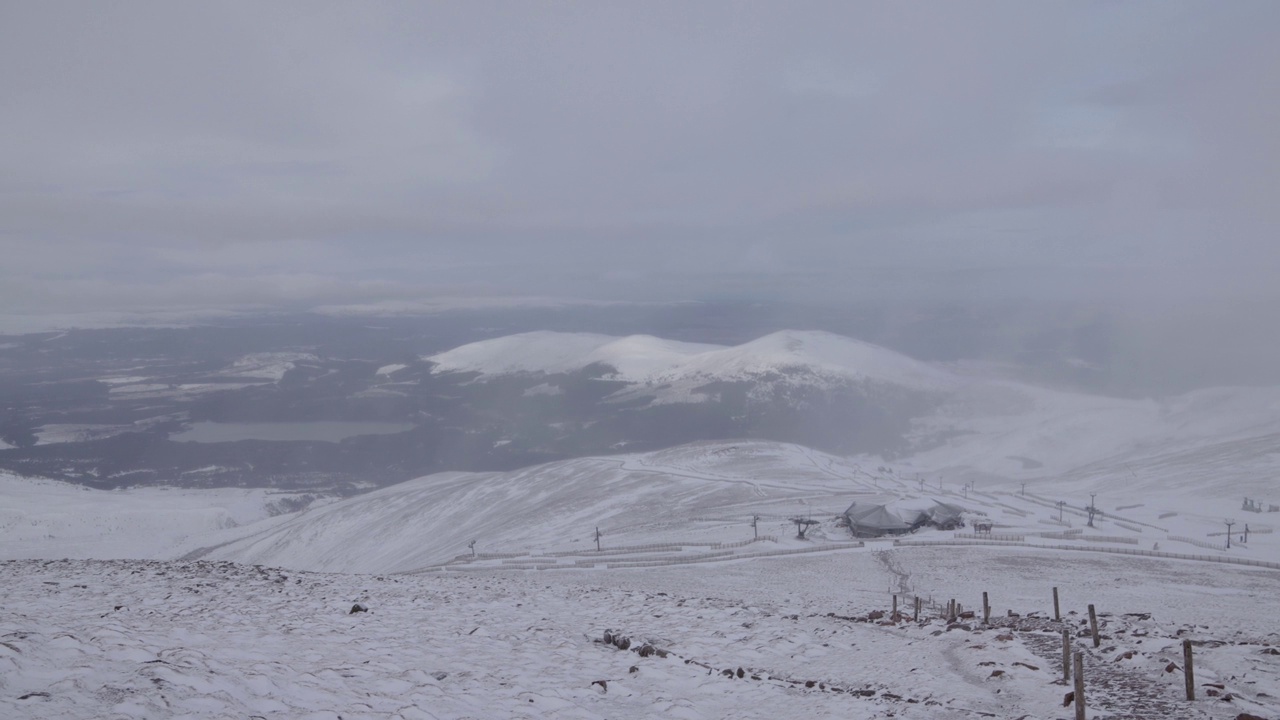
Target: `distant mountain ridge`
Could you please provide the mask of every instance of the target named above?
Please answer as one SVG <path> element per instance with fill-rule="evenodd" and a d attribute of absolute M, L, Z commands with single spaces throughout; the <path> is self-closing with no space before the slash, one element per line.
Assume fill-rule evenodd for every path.
<path fill-rule="evenodd" d="M 484 375 L 574 372 L 600 363 L 614 370 L 603 377 L 628 382 L 661 383 L 694 380 L 743 380 L 783 371 L 805 370 L 811 375 L 859 381 L 884 382 L 921 390 L 939 390 L 956 386 L 956 379 L 946 372 L 889 349 L 822 331 L 784 330 L 734 347 L 667 340 L 647 335 L 620 337 L 586 333 L 530 332 L 473 343 L 425 358 L 436 364 L 435 372 L 475 372 Z"/>
<path fill-rule="evenodd" d="M 786 330 L 733 346 L 678 341 L 640 334 L 622 337 L 592 333 L 528 332 L 463 344 L 431 355 L 368 353 L 362 347 L 329 354 L 309 345 L 231 354 L 215 362 L 152 366 L 122 350 L 128 361 L 109 361 L 90 379 L 76 362 L 58 370 L 73 382 L 28 384 L 29 403 L 40 408 L 0 441 L 29 437 L 31 447 L 0 449 L 0 468 L 110 488 L 142 484 L 199 486 L 267 486 L 343 495 L 435 472 L 509 470 L 567 458 L 662 449 L 700 440 L 756 439 L 799 443 L 830 452 L 898 454 L 914 446 L 908 438 L 913 420 L 931 413 L 963 381 L 952 374 L 885 348 L 825 332 Z M 316 438 L 282 442 L 267 436 L 220 442 L 190 442 L 180 434 L 197 424 L 312 423 L 318 421 L 400 423 L 406 429 L 393 433 L 356 433 L 337 442 Z"/>
<path fill-rule="evenodd" d="M 584 333 L 532 332 L 479 341 L 423 358 L 430 371 L 416 370 L 414 383 L 445 383 L 466 397 L 502 436 L 494 440 L 536 451 L 573 445 L 586 452 L 652 450 L 698 440 L 757 439 L 799 443 L 829 452 L 873 452 L 891 454 L 903 451 L 912 420 L 932 411 L 965 381 L 947 372 L 888 349 L 826 332 L 785 330 L 736 346 L 680 342 L 644 335 L 621 337 Z M 403 370 L 392 379 L 409 382 L 410 370 Z"/>
<path fill-rule="evenodd" d="M 14 384 L 21 422 L 0 435 L 0 468 L 105 489 L 152 485 L 198 487 L 274 487 L 322 496 L 347 495 L 433 473 L 510 471 L 565 459 L 658 451 L 698 441 L 769 441 L 796 444 L 839 455 L 864 455 L 935 470 L 956 482 L 1051 477 L 1085 482 L 1120 463 L 1126 485 L 1201 484 L 1201 464 L 1216 461 L 1215 472 L 1243 496 L 1265 496 L 1271 483 L 1272 449 L 1280 432 L 1280 388 L 1210 388 L 1163 399 L 1114 398 L 1036 387 L 974 365 L 936 366 L 872 344 L 825 332 L 786 329 L 734 346 L 678 341 L 642 334 L 624 336 L 544 331 L 426 345 L 444 351 L 389 353 L 361 344 L 345 350 L 271 344 L 229 352 L 217 361 L 154 361 L 135 356 L 131 341 L 114 356 L 98 358 L 88 343 L 62 364 L 46 370 L 39 349 L 76 338 L 34 339 L 19 363 L 32 381 Z M 179 433 L 196 424 L 313 424 L 319 421 L 398 424 L 402 432 L 357 432 L 336 441 L 319 438 L 279 441 L 265 435 L 232 441 L 188 441 Z M 31 441 L 27 447 L 14 446 L 25 431 Z"/>

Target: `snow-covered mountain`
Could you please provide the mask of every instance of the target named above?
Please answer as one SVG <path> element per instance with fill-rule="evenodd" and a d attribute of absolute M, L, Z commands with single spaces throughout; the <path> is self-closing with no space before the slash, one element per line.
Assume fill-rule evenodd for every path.
<path fill-rule="evenodd" d="M 530 332 L 473 343 L 426 358 L 437 364 L 436 372 L 475 372 L 484 375 L 573 372 L 599 363 L 613 370 L 604 376 L 631 383 L 660 384 L 694 380 L 699 382 L 748 380 L 772 374 L 803 374 L 834 379 L 886 383 L 927 390 L 944 389 L 955 385 L 955 379 L 945 372 L 888 349 L 826 332 L 789 330 L 777 332 L 735 347 L 672 341 L 645 335 L 622 337 L 582 333 Z"/>
<path fill-rule="evenodd" d="M 475 540 L 481 552 L 519 553 L 570 552 L 592 545 L 583 528 L 602 527 L 611 545 L 741 541 L 743 517 L 765 516 L 769 535 L 786 536 L 788 517 L 818 511 L 832 518 L 856 498 L 889 493 L 888 501 L 924 499 L 936 491 L 950 502 L 965 485 L 1009 491 L 1025 482 L 1038 493 L 1075 501 L 1093 492 L 1208 521 L 1187 531 L 1201 538 L 1246 497 L 1279 504 L 1272 480 L 1280 469 L 1274 449 L 1280 437 L 1280 388 L 1216 388 L 1160 400 L 1117 399 L 1051 390 L 975 373 L 954 374 L 879 347 L 826 333 L 786 331 L 734 347 L 681 343 L 645 336 L 530 333 L 465 345 L 422 362 L 380 366 L 377 375 L 398 386 L 438 380 L 468 408 L 458 442 L 501 450 L 517 448 L 535 461 L 511 472 L 440 472 L 290 517 L 268 519 L 272 512 L 296 507 L 256 491 L 131 491 L 95 494 L 62 483 L 42 486 L 11 478 L 1 484 L 0 531 L 9 558 L 56 554 L 69 557 L 206 557 L 320 570 L 379 572 L 415 570 L 449 561 Z M 1163 528 L 1171 523 L 1140 513 L 1139 521 Z M 805 447 L 851 450 L 844 458 Z M 536 464 L 537 458 L 586 456 Z M 627 455 L 599 456 L 639 446 Z"/>
<path fill-rule="evenodd" d="M 784 330 L 735 347 L 678 342 L 647 336 L 616 337 L 592 334 L 541 332 L 519 334 L 469 344 L 423 359 L 430 372 L 409 378 L 407 369 L 395 381 L 442 388 L 436 392 L 458 398 L 497 433 L 495 447 L 552 457 L 632 449 L 657 449 L 691 441 L 746 438 L 793 442 L 831 452 L 896 452 L 904 448 L 910 421 L 929 412 L 966 381 L 946 371 L 878 346 L 823 332 Z"/>
<path fill-rule="evenodd" d="M 971 479 L 1107 476 L 1110 467 L 1125 466 L 1126 483 L 1158 487 L 1183 455 L 1239 452 L 1238 464 L 1221 466 L 1219 471 L 1232 476 L 1240 493 L 1260 493 L 1268 481 L 1267 437 L 1280 436 L 1280 388 L 1214 388 L 1158 400 L 1113 398 L 1048 389 L 977 372 L 953 373 L 886 349 L 824 332 L 782 331 L 736 347 L 687 344 L 646 336 L 616 337 L 589 334 L 534 332 L 472 343 L 429 358 L 435 375 L 474 374 L 481 383 L 509 384 L 523 394 L 500 404 L 506 410 L 533 397 L 540 413 L 547 404 L 544 398 L 594 384 L 600 402 L 587 422 L 598 431 L 622 422 L 618 447 L 644 446 L 667 425 L 680 426 L 690 439 L 734 435 L 795 442 L 835 452 L 878 454 L 966 482 Z M 1197 470 L 1185 481 L 1196 486 Z"/>
<path fill-rule="evenodd" d="M 733 347 L 679 342 L 641 335 L 622 337 L 573 333 L 527 333 L 467 344 L 425 359 L 404 355 L 373 360 L 338 359 L 299 351 L 235 354 L 219 367 L 175 375 L 125 367 L 73 388 L 82 395 L 48 400 L 63 409 L 4 436 L 31 446 L 0 451 L 0 466 L 106 488 L 142 483 L 209 487 L 262 485 L 343 494 L 443 471 L 507 470 L 568 458 L 671 448 L 688 442 L 746 439 L 794 443 L 837 454 L 876 455 L 966 477 L 1026 477 L 1069 472 L 1093 462 L 1126 456 L 1138 475 L 1146 453 L 1185 453 L 1196 443 L 1252 437 L 1277 414 L 1266 391 L 1221 388 L 1156 402 L 1089 396 L 1020 384 L 974 365 L 934 366 L 870 344 L 822 332 L 782 331 Z M 322 433 L 317 420 L 356 418 L 341 443 Z M 209 433 L 196 445 L 186 431 L 220 429 L 210 423 L 228 425 L 229 433 Z M 383 436 L 379 420 L 399 418 Z M 276 441 L 307 442 L 306 451 Z M 286 426 L 286 435 L 273 434 L 273 422 Z M 120 411 L 102 411 L 104 401 Z"/>

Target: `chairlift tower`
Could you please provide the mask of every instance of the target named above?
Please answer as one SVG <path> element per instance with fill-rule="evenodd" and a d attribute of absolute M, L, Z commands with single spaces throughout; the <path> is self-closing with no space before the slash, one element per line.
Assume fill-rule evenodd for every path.
<path fill-rule="evenodd" d="M 1226 546 L 1227 549 L 1230 549 L 1231 545 L 1231 528 L 1235 523 L 1234 519 L 1228 519 L 1224 521 L 1227 527 Z"/>
<path fill-rule="evenodd" d="M 797 537 L 802 540 L 806 538 L 806 533 L 811 526 L 819 524 L 819 521 L 811 518 L 800 517 L 796 516 L 789 519 L 796 524 L 798 533 Z"/>

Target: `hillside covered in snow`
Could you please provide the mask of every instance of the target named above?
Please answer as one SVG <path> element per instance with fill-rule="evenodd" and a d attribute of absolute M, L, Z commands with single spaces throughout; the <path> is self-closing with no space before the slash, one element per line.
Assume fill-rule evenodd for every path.
<path fill-rule="evenodd" d="M 562 461 L 510 472 L 439 474 L 276 517 L 259 491 L 98 490 L 10 476 L 0 486 L 6 510 L 0 536 L 9 558 L 0 564 L 0 712 L 11 718 L 288 716 L 322 718 L 580 717 L 584 718 L 840 716 L 915 718 L 1063 718 L 1059 636 L 1067 628 L 1084 654 L 1091 717 L 1229 719 L 1244 711 L 1270 718 L 1280 711 L 1280 637 L 1268 621 L 1280 613 L 1280 546 L 1272 513 L 1240 512 L 1235 486 L 1194 453 L 1179 470 L 1202 480 L 1155 496 L 1143 484 L 1125 488 L 1124 464 L 1069 481 L 1047 471 L 1038 478 L 958 483 L 913 459 L 843 458 L 784 443 L 698 443 L 656 452 Z M 849 504 L 913 507 L 937 500 L 962 508 L 969 525 L 958 531 L 924 530 L 898 538 L 856 540 L 841 523 Z M 1182 640 L 1195 641 L 1199 700 L 1182 700 Z M 1252 528 L 1227 549 L 1220 522 L 1229 514 Z M 1091 646 L 1086 606 L 1098 608 L 1102 643 Z M 953 597 L 972 615 L 950 622 L 945 608 Z M 1063 620 L 1054 620 L 1051 593 L 1061 590 Z M 975 536 L 972 525 L 979 520 L 994 524 L 992 535 Z M 602 642 L 606 632 L 627 638 L 624 649 Z M 799 540 L 793 518 L 815 522 Z M 1102 512 L 1088 524 L 1089 492 Z M 984 592 L 992 605 L 989 622 L 981 622 Z M 132 560 L 67 560 L 63 557 L 136 557 Z"/>
<path fill-rule="evenodd" d="M 270 357 L 249 368 L 258 397 L 312 392 L 311 382 L 334 382 L 333 391 L 431 397 L 462 447 L 518 448 L 527 462 L 510 469 L 435 472 L 344 498 L 304 491 L 150 486 L 104 489 L 9 473 L 0 478 L 0 715 L 13 718 L 194 716 L 387 717 L 738 717 L 1063 718 L 1060 637 L 1066 629 L 1085 656 L 1091 717 L 1216 719 L 1280 714 L 1280 639 L 1268 620 L 1280 616 L 1280 497 L 1275 488 L 1280 388 L 1214 388 L 1162 399 L 1120 399 L 1050 389 L 974 372 L 923 364 L 879 348 L 820 333 L 780 333 L 732 348 L 652 339 L 537 333 L 465 345 L 440 355 L 338 370 L 315 356 Z M 914 509 L 939 504 L 960 508 L 966 525 L 956 531 L 925 528 L 899 537 L 855 538 L 844 522 L 848 508 Z M 425 444 L 431 436 L 414 430 L 362 439 L 283 444 L 313 465 L 373 447 L 392 457 L 400 442 Z M 1195 642 L 1200 699 L 1182 700 L 1182 640 Z M 104 441 L 57 437 L 40 447 L 81 446 L 87 463 Z M 208 443 L 262 458 L 272 442 Z M 1100 644 L 1093 648 L 1086 610 L 1091 603 L 1100 614 Z M 972 616 L 944 618 L 954 597 Z M 1052 616 L 1054 587 L 1062 594 L 1062 619 Z M 625 648 L 603 642 L 605 632 L 629 638 Z M 846 443 L 882 432 L 860 452 Z M 983 593 L 993 606 L 984 623 Z"/>

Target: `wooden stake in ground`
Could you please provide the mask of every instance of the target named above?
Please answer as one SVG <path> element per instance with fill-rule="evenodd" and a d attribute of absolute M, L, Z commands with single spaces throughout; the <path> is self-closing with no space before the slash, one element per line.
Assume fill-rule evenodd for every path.
<path fill-rule="evenodd" d="M 892 613 L 895 617 L 898 613 L 898 597 L 894 593 L 892 601 Z"/>
<path fill-rule="evenodd" d="M 1062 633 L 1062 643 L 1063 679 L 1065 683 L 1071 679 L 1071 644 L 1069 631 L 1063 628 Z"/>
<path fill-rule="evenodd" d="M 1195 693 L 1193 661 L 1191 641 L 1188 639 L 1183 639 L 1184 674 L 1186 697 L 1188 701 L 1195 701 Z"/>
<path fill-rule="evenodd" d="M 1096 613 L 1094 604 L 1089 604 L 1088 609 L 1090 626 L 1093 645 L 1096 649 L 1100 644 L 1100 637 L 1098 629 Z"/>
<path fill-rule="evenodd" d="M 1074 656 L 1074 690 L 1075 716 L 1076 720 L 1086 720 L 1085 709 L 1084 688 L 1083 665 L 1083 652 L 1077 651 Z"/>
<path fill-rule="evenodd" d="M 919 596 L 915 596 L 914 603 L 914 608 L 913 621 L 917 622 L 919 621 L 919 617 L 921 605 L 921 600 Z"/>
<path fill-rule="evenodd" d="M 983 620 L 984 624 L 989 624 L 990 612 L 990 607 L 988 601 L 988 594 L 985 590 L 983 593 Z"/>
<path fill-rule="evenodd" d="M 1055 621 L 1060 621 L 1061 619 L 1060 610 L 1058 588 L 1053 586 L 1053 598 Z"/>

